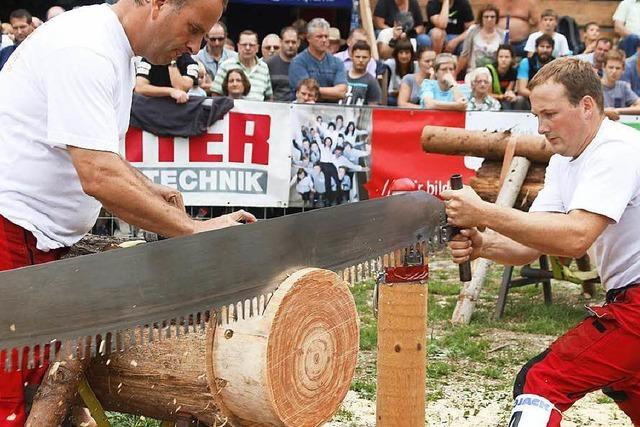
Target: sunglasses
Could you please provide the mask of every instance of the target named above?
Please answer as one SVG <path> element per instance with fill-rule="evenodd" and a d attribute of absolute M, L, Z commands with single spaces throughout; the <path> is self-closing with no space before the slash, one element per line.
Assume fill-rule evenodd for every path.
<path fill-rule="evenodd" d="M 209 41 L 218 41 L 220 42 L 225 40 L 225 38 L 223 37 L 207 37 L 206 39 Z"/>

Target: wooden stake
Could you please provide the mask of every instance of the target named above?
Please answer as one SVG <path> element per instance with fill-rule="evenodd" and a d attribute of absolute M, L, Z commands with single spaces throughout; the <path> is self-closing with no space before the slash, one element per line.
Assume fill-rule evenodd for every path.
<path fill-rule="evenodd" d="M 425 403 L 427 295 L 426 274 L 423 280 L 399 283 L 385 283 L 379 285 L 378 316 L 377 389 L 377 407 L 376 414 L 378 427 L 425 427 Z M 397 269 L 389 268 L 387 272 Z"/>
<path fill-rule="evenodd" d="M 469 324 L 487 274 L 493 262 L 487 259 L 482 258 L 477 261 L 471 281 L 464 284 L 463 288 L 459 296 L 457 304 L 451 319 L 453 323 L 465 324 Z M 512 161 L 506 178 L 504 184 L 499 193 L 496 202 L 498 206 L 512 207 L 523 183 L 530 165 L 530 161 L 522 157 L 514 157 Z"/>

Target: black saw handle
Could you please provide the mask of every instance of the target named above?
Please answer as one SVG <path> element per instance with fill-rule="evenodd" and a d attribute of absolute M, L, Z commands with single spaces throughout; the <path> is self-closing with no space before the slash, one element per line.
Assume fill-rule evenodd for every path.
<path fill-rule="evenodd" d="M 469 282 L 472 278 L 470 261 L 467 261 L 459 265 L 459 277 L 461 282 Z M 454 190 L 458 190 L 463 188 L 462 177 L 460 174 L 455 174 L 450 177 L 450 187 Z M 452 237 L 459 234 L 460 230 L 458 227 L 452 227 Z"/>

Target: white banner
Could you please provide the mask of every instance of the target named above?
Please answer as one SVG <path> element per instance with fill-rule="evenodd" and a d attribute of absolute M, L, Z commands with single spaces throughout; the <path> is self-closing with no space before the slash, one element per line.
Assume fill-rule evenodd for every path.
<path fill-rule="evenodd" d="M 189 206 L 220 206 L 283 207 L 288 206 L 291 157 L 290 105 L 282 104 L 242 101 L 235 101 L 235 107 L 204 134 L 188 138 L 160 137 L 131 127 L 125 142 L 121 146 L 121 153 L 133 165 L 156 183 L 175 188 L 182 192 L 185 204 Z"/>

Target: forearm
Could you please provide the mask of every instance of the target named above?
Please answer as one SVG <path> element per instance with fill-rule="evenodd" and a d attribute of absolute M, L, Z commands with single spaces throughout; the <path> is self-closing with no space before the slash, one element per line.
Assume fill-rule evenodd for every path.
<path fill-rule="evenodd" d="M 491 229 L 504 236 L 541 253 L 552 255 L 571 257 L 581 257 L 592 244 L 590 236 L 593 230 L 589 230 L 584 221 L 580 221 L 570 214 L 543 212 L 528 213 L 511 208 L 503 207 L 484 201 L 485 205 L 483 223 L 478 225 Z"/>
<path fill-rule="evenodd" d="M 625 37 L 631 34 L 631 31 L 625 26 L 623 22 L 617 20 L 615 21 L 614 22 L 614 31 L 619 35 L 622 37 Z"/>
<path fill-rule="evenodd" d="M 480 257 L 492 260 L 498 263 L 506 265 L 522 265 L 530 263 L 539 257 L 541 253 L 533 248 L 523 245 L 515 241 L 492 230 L 488 229 L 482 233 L 483 243 L 480 253 Z"/>
<path fill-rule="evenodd" d="M 459 102 L 453 101 L 438 101 L 430 99 L 425 101 L 425 105 L 426 109 L 440 110 L 444 110 L 465 111 L 466 109 L 466 103 Z"/>
<path fill-rule="evenodd" d="M 341 84 L 331 87 L 320 87 L 320 99 L 335 101 L 343 99 L 346 94 L 347 88 L 345 84 Z"/>
<path fill-rule="evenodd" d="M 135 92 L 139 94 L 151 97 L 160 97 L 171 96 L 171 92 L 174 88 L 155 86 L 150 84 L 146 84 L 140 85 L 141 84 L 135 86 Z"/>
<path fill-rule="evenodd" d="M 173 88 L 182 90 L 186 92 L 193 87 L 193 79 L 187 76 L 181 75 L 178 67 L 174 66 L 169 66 L 169 73 L 171 84 Z"/>
<path fill-rule="evenodd" d="M 437 27 L 442 29 L 446 29 L 449 19 L 449 0 L 443 0 L 443 3 L 442 8 L 440 13 L 437 17 L 437 21 L 438 21 L 436 25 Z"/>

